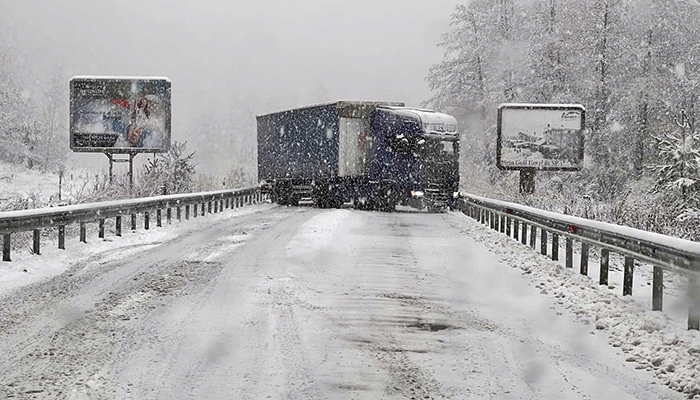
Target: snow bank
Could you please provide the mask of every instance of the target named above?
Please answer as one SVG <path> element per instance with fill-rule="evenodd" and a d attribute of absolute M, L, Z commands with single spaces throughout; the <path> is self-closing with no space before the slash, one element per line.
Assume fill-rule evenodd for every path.
<path fill-rule="evenodd" d="M 501 262 L 519 269 L 532 281 L 542 294 L 551 297 L 557 305 L 569 311 L 576 319 L 590 327 L 590 333 L 607 332 L 609 343 L 625 354 L 624 360 L 635 364 L 635 368 L 651 371 L 666 385 L 693 398 L 700 394 L 700 332 L 685 330 L 685 324 L 671 318 L 665 313 L 651 311 L 630 297 L 620 297 L 615 286 L 600 286 L 590 277 L 581 275 L 574 269 L 568 269 L 559 264 L 506 236 L 498 233 L 464 215 L 465 223 L 471 224 L 471 229 L 480 233 L 475 238 L 501 257 Z"/>

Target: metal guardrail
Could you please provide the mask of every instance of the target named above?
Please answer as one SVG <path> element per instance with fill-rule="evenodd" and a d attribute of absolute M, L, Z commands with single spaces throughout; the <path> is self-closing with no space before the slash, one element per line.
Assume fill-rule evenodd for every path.
<path fill-rule="evenodd" d="M 663 305 L 663 278 L 664 270 L 688 275 L 690 288 L 700 287 L 700 243 L 690 241 L 622 226 L 585 219 L 537 209 L 513 203 L 490 199 L 470 194 L 461 194 L 460 207 L 462 212 L 495 230 L 519 240 L 523 244 L 535 249 L 539 230 L 541 255 L 548 255 L 548 240 L 551 235 L 551 256 L 553 260 L 559 260 L 559 237 L 564 236 L 566 243 L 565 249 L 566 267 L 573 268 L 573 240 L 581 241 L 580 273 L 588 276 L 589 251 L 591 245 L 601 248 L 599 284 L 608 286 L 609 258 L 611 251 L 624 256 L 623 295 L 632 295 L 633 279 L 635 260 L 653 265 L 652 300 L 652 310 L 662 311 Z M 700 296 L 693 296 L 689 309 L 688 329 L 700 330 Z"/>
<path fill-rule="evenodd" d="M 150 212 L 156 210 L 156 226 L 162 226 L 162 210 L 166 210 L 167 224 L 172 222 L 172 209 L 176 209 L 176 218 L 181 221 L 184 207 L 184 219 L 189 220 L 191 211 L 196 219 L 201 205 L 201 215 L 220 212 L 225 209 L 238 207 L 263 200 L 266 196 L 261 186 L 257 185 L 247 188 L 209 192 L 169 195 L 146 198 L 132 199 L 28 210 L 0 212 L 0 233 L 3 237 L 3 261 L 11 261 L 11 237 L 14 233 L 33 231 L 33 254 L 40 254 L 41 228 L 58 227 L 58 247 L 65 250 L 65 229 L 68 224 L 80 223 L 80 242 L 86 242 L 86 224 L 92 222 L 99 223 L 99 238 L 104 238 L 104 227 L 106 218 L 115 218 L 115 235 L 122 236 L 122 217 L 131 216 L 131 229 L 136 230 L 137 214 L 144 213 L 144 229 L 150 229 Z"/>

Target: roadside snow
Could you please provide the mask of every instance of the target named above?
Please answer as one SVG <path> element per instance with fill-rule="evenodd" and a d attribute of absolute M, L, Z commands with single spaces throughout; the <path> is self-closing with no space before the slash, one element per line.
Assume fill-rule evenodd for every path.
<path fill-rule="evenodd" d="M 621 279 L 621 274 L 611 272 L 611 285 L 599 286 L 596 278 L 580 275 L 577 268 L 569 269 L 510 238 L 494 231 L 464 215 L 464 223 L 470 230 L 478 232 L 475 239 L 500 256 L 503 263 L 519 269 L 540 289 L 540 293 L 552 298 L 558 306 L 568 311 L 579 321 L 591 326 L 591 334 L 601 331 L 608 332 L 608 343 L 624 352 L 626 362 L 636 363 L 635 368 L 651 371 L 666 385 L 693 398 L 700 394 L 700 332 L 685 330 L 685 321 L 677 319 L 665 312 L 651 312 L 648 302 L 639 302 L 633 297 L 622 297 L 618 294 L 619 288 L 613 282 Z M 665 303 L 667 307 L 675 301 L 674 311 L 687 310 L 680 299 L 670 299 L 666 296 Z M 591 263 L 590 270 L 596 271 L 595 265 Z M 635 291 L 640 283 L 635 282 Z M 644 292 L 650 299 L 649 291 Z"/>
<path fill-rule="evenodd" d="M 22 167 L 0 162 L 0 210 L 4 204 L 11 202 L 40 202 L 34 206 L 41 207 L 47 204 L 52 204 L 57 202 L 59 187 L 57 174 L 46 173 L 36 170 L 30 170 Z M 63 179 L 62 188 L 62 200 L 67 201 L 73 198 L 76 193 L 80 191 L 81 187 L 87 184 L 90 174 L 85 170 L 73 169 L 66 172 Z"/>
<path fill-rule="evenodd" d="M 124 228 L 122 237 L 111 236 L 107 231 L 104 240 L 89 236 L 87 244 L 80 243 L 78 238 L 66 240 L 66 250 L 59 250 L 55 242 L 47 243 L 42 243 L 42 255 L 38 256 L 19 252 L 13 253 L 13 262 L 0 262 L 0 297 L 5 295 L 18 288 L 62 274 L 71 266 L 75 264 L 91 262 L 95 256 L 100 255 L 99 261 L 103 263 L 124 257 L 130 254 L 146 251 L 180 235 L 201 229 L 215 223 L 254 213 L 266 211 L 276 206 L 274 204 L 264 203 L 231 210 L 226 210 L 222 213 L 210 214 L 205 217 L 200 217 L 179 223 L 174 218 L 172 226 L 164 223 L 162 228 L 153 227 L 147 231 L 140 228 L 136 232 Z"/>

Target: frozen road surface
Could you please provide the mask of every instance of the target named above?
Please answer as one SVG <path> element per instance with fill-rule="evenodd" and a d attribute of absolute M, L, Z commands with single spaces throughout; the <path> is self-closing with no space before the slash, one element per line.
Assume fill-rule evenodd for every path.
<path fill-rule="evenodd" d="M 267 211 L 212 222 L 203 229 L 195 228 L 160 243 L 120 254 L 107 250 L 72 266 L 60 275 L 6 294 L 0 300 L 0 399 L 536 399 L 672 399 L 684 397 L 657 383 L 649 372 L 636 370 L 607 342 L 605 334 L 558 311 L 551 298 L 541 295 L 519 269 L 504 265 L 474 238 L 476 223 L 459 214 L 387 213 L 299 208 L 273 208 Z"/>

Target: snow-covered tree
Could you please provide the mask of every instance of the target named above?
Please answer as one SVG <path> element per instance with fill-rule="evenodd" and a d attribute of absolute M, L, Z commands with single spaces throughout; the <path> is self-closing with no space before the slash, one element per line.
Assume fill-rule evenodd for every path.
<path fill-rule="evenodd" d="M 657 176 L 657 188 L 662 189 L 668 189 L 677 190 L 685 200 L 690 191 L 696 190 L 700 181 L 700 133 L 691 128 L 685 110 L 681 110 L 680 117 L 674 120 L 678 128 L 656 138 L 660 163 L 652 166 Z"/>
<path fill-rule="evenodd" d="M 196 172 L 196 165 L 194 161 L 195 152 L 188 152 L 186 148 L 187 142 L 179 143 L 176 141 L 171 144 L 169 151 L 165 153 L 157 154 L 154 158 L 150 158 L 144 168 L 144 181 L 141 186 L 143 191 L 149 191 L 144 193 L 140 193 L 141 196 L 151 196 L 161 194 L 167 194 L 186 193 L 191 191 Z"/>

